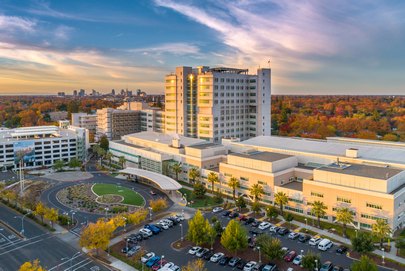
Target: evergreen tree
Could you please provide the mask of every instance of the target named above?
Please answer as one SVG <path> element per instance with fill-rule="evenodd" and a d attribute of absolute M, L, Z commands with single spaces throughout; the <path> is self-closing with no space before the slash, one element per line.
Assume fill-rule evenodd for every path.
<path fill-rule="evenodd" d="M 237 221 L 235 220 L 231 220 L 228 224 L 221 236 L 221 243 L 224 247 L 225 248 L 236 255 L 238 251 L 244 250 L 247 247 L 248 243 L 248 235 L 245 228 Z"/>

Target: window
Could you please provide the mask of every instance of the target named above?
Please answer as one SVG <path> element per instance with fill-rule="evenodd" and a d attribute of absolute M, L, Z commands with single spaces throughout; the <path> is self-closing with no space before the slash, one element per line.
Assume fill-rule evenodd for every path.
<path fill-rule="evenodd" d="M 303 210 L 298 208 L 288 207 L 290 206 L 285 206 L 285 209 L 290 211 L 303 214 Z"/>
<path fill-rule="evenodd" d="M 337 199 L 336 200 L 340 202 L 349 203 L 351 203 L 351 199 L 341 197 L 337 197 Z"/>
<path fill-rule="evenodd" d="M 240 180 L 243 181 L 249 181 L 249 178 L 244 177 L 240 177 Z"/>
<path fill-rule="evenodd" d="M 383 218 L 372 215 L 362 213 L 361 216 L 363 218 L 373 220 L 377 220 L 382 219 L 386 221 L 389 221 L 385 218 Z"/>
<path fill-rule="evenodd" d="M 321 193 L 311 191 L 311 196 L 323 198 L 325 196 Z"/>
<path fill-rule="evenodd" d="M 367 202 L 366 205 L 367 207 L 381 210 L 382 209 L 382 205 L 381 205 L 370 203 Z"/>
<path fill-rule="evenodd" d="M 296 199 L 292 198 L 289 198 L 289 201 L 298 203 L 302 204 L 303 202 L 303 200 Z"/>

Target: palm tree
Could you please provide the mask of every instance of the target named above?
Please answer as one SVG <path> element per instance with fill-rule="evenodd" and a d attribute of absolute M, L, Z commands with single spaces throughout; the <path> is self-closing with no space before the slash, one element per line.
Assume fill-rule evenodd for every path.
<path fill-rule="evenodd" d="M 210 172 L 207 177 L 209 182 L 211 182 L 212 186 L 212 194 L 214 194 L 214 184 L 218 182 L 219 182 L 219 178 L 217 174 L 213 172 Z"/>
<path fill-rule="evenodd" d="M 258 201 L 264 193 L 264 190 L 262 185 L 258 184 L 253 184 L 251 188 L 250 189 L 250 194 L 254 199 L 254 201 Z"/>
<path fill-rule="evenodd" d="M 119 159 L 119 163 L 124 170 L 125 162 L 126 164 L 126 160 L 125 156 L 120 156 Z"/>
<path fill-rule="evenodd" d="M 236 188 L 239 188 L 240 187 L 240 183 L 238 179 L 235 177 L 231 177 L 228 183 L 228 185 L 233 191 L 233 200 L 235 201 Z"/>
<path fill-rule="evenodd" d="M 277 192 L 274 196 L 274 200 L 275 204 L 279 205 L 281 214 L 283 217 L 283 206 L 287 204 L 289 200 L 287 194 L 281 191 L 279 192 Z"/>
<path fill-rule="evenodd" d="M 386 219 L 377 219 L 375 224 L 372 225 L 372 231 L 373 235 L 380 239 L 380 247 L 383 247 L 383 242 L 385 237 L 386 237 L 391 233 L 391 229 Z"/>
<path fill-rule="evenodd" d="M 178 181 L 178 175 L 182 172 L 183 168 L 182 170 L 182 164 L 178 162 L 174 164 L 173 164 L 171 168 L 173 172 L 174 172 L 176 176 L 176 180 Z"/>
<path fill-rule="evenodd" d="M 196 168 L 190 168 L 188 174 L 189 180 L 190 178 L 193 184 L 194 182 L 195 184 L 196 180 L 200 178 L 200 173 L 198 169 Z"/>
<path fill-rule="evenodd" d="M 105 156 L 109 163 L 109 167 L 111 168 L 112 159 L 113 155 L 110 151 L 107 151 L 106 155 Z"/>
<path fill-rule="evenodd" d="M 326 215 L 326 211 L 327 207 L 322 201 L 314 201 L 312 204 L 312 213 L 317 217 L 318 223 L 318 227 L 321 228 L 320 222 L 320 218 L 325 216 Z"/>
<path fill-rule="evenodd" d="M 349 224 L 353 222 L 353 214 L 351 210 L 347 207 L 341 207 L 340 209 L 339 207 L 336 213 L 336 221 L 342 223 L 343 227 L 343 234 L 345 238 L 346 236 L 347 223 L 348 224 Z"/>

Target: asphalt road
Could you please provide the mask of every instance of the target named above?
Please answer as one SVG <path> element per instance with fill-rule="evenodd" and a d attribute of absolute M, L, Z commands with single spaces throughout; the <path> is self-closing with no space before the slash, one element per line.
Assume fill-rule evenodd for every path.
<path fill-rule="evenodd" d="M 68 270 L 71 264 L 73 270 L 90 270 L 94 271 L 99 270 L 110 270 L 96 263 L 73 247 L 59 239 L 57 234 L 50 233 L 45 229 L 28 219 L 24 219 L 24 233 L 25 239 L 21 239 L 5 227 L 0 227 L 0 270 L 5 271 L 13 271 L 18 270 L 19 266 L 25 262 L 30 260 L 39 259 L 42 266 L 49 271 L 54 270 Z M 5 206 L 0 204 L 0 220 L 8 224 L 17 231 L 21 231 L 21 215 Z"/>
<path fill-rule="evenodd" d="M 158 235 L 154 236 L 147 240 L 142 241 L 141 246 L 147 251 L 151 251 L 159 255 L 164 255 L 166 260 L 173 262 L 177 265 L 182 266 L 187 265 L 188 262 L 196 257 L 188 254 L 187 255 L 188 248 L 181 251 L 177 251 L 169 248 L 172 243 L 180 239 L 181 235 L 181 229 L 178 225 L 163 231 L 163 232 Z M 277 236 L 282 242 L 283 246 L 287 247 L 291 250 L 295 250 L 299 254 L 302 249 L 304 254 L 310 251 L 320 254 L 322 263 L 328 260 L 332 261 L 335 265 L 339 265 L 343 267 L 349 267 L 353 261 L 344 255 L 339 255 L 335 253 L 336 245 L 326 252 L 321 252 L 316 248 L 308 245 L 308 243 L 304 244 L 301 243 L 296 240 L 291 240 L 286 237 L 288 236 Z M 228 266 L 221 266 L 213 262 L 206 261 L 206 267 L 209 271 L 226 270 L 237 270 L 236 268 L 232 268 Z M 231 219 L 224 217 L 220 214 L 206 213 L 204 217 L 211 219 L 212 216 L 216 215 L 221 222 L 223 226 L 226 226 Z M 182 221 L 183 229 L 183 234 L 186 234 L 188 227 L 187 221 Z M 290 266 L 294 268 L 294 270 L 301 270 L 300 268 L 291 264 Z M 244 259 L 247 260 L 251 260 L 258 261 L 258 256 L 253 259 Z M 379 270 L 387 271 L 389 269 L 379 268 Z M 247 230 L 248 230 L 252 227 L 246 226 Z"/>

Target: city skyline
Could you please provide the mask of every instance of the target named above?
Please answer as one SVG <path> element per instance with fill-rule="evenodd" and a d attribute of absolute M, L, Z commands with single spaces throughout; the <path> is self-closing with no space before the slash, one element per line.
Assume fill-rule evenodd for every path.
<path fill-rule="evenodd" d="M 57 1 L 26 1 L 18 2 L 0 0 L 0 94 L 55 94 L 61 90 L 69 94 L 75 89 L 95 89 L 105 93 L 114 88 L 142 89 L 150 93 L 164 93 L 164 76 L 178 66 L 196 66 L 201 65 L 249 68 L 252 74 L 259 66 L 267 68 L 271 59 L 273 94 L 374 94 L 404 94 L 403 64 L 405 55 L 401 50 L 405 43 L 405 38 L 402 34 L 405 29 L 404 3 L 398 1 L 388 4 L 365 1 L 351 2 L 334 1 L 326 3 L 311 1 L 297 3 L 278 1 L 205 1 L 203 6 L 197 1 L 174 1 L 166 0 L 144 1 L 121 1 L 118 6 L 108 2 L 90 1 L 69 3 Z"/>

